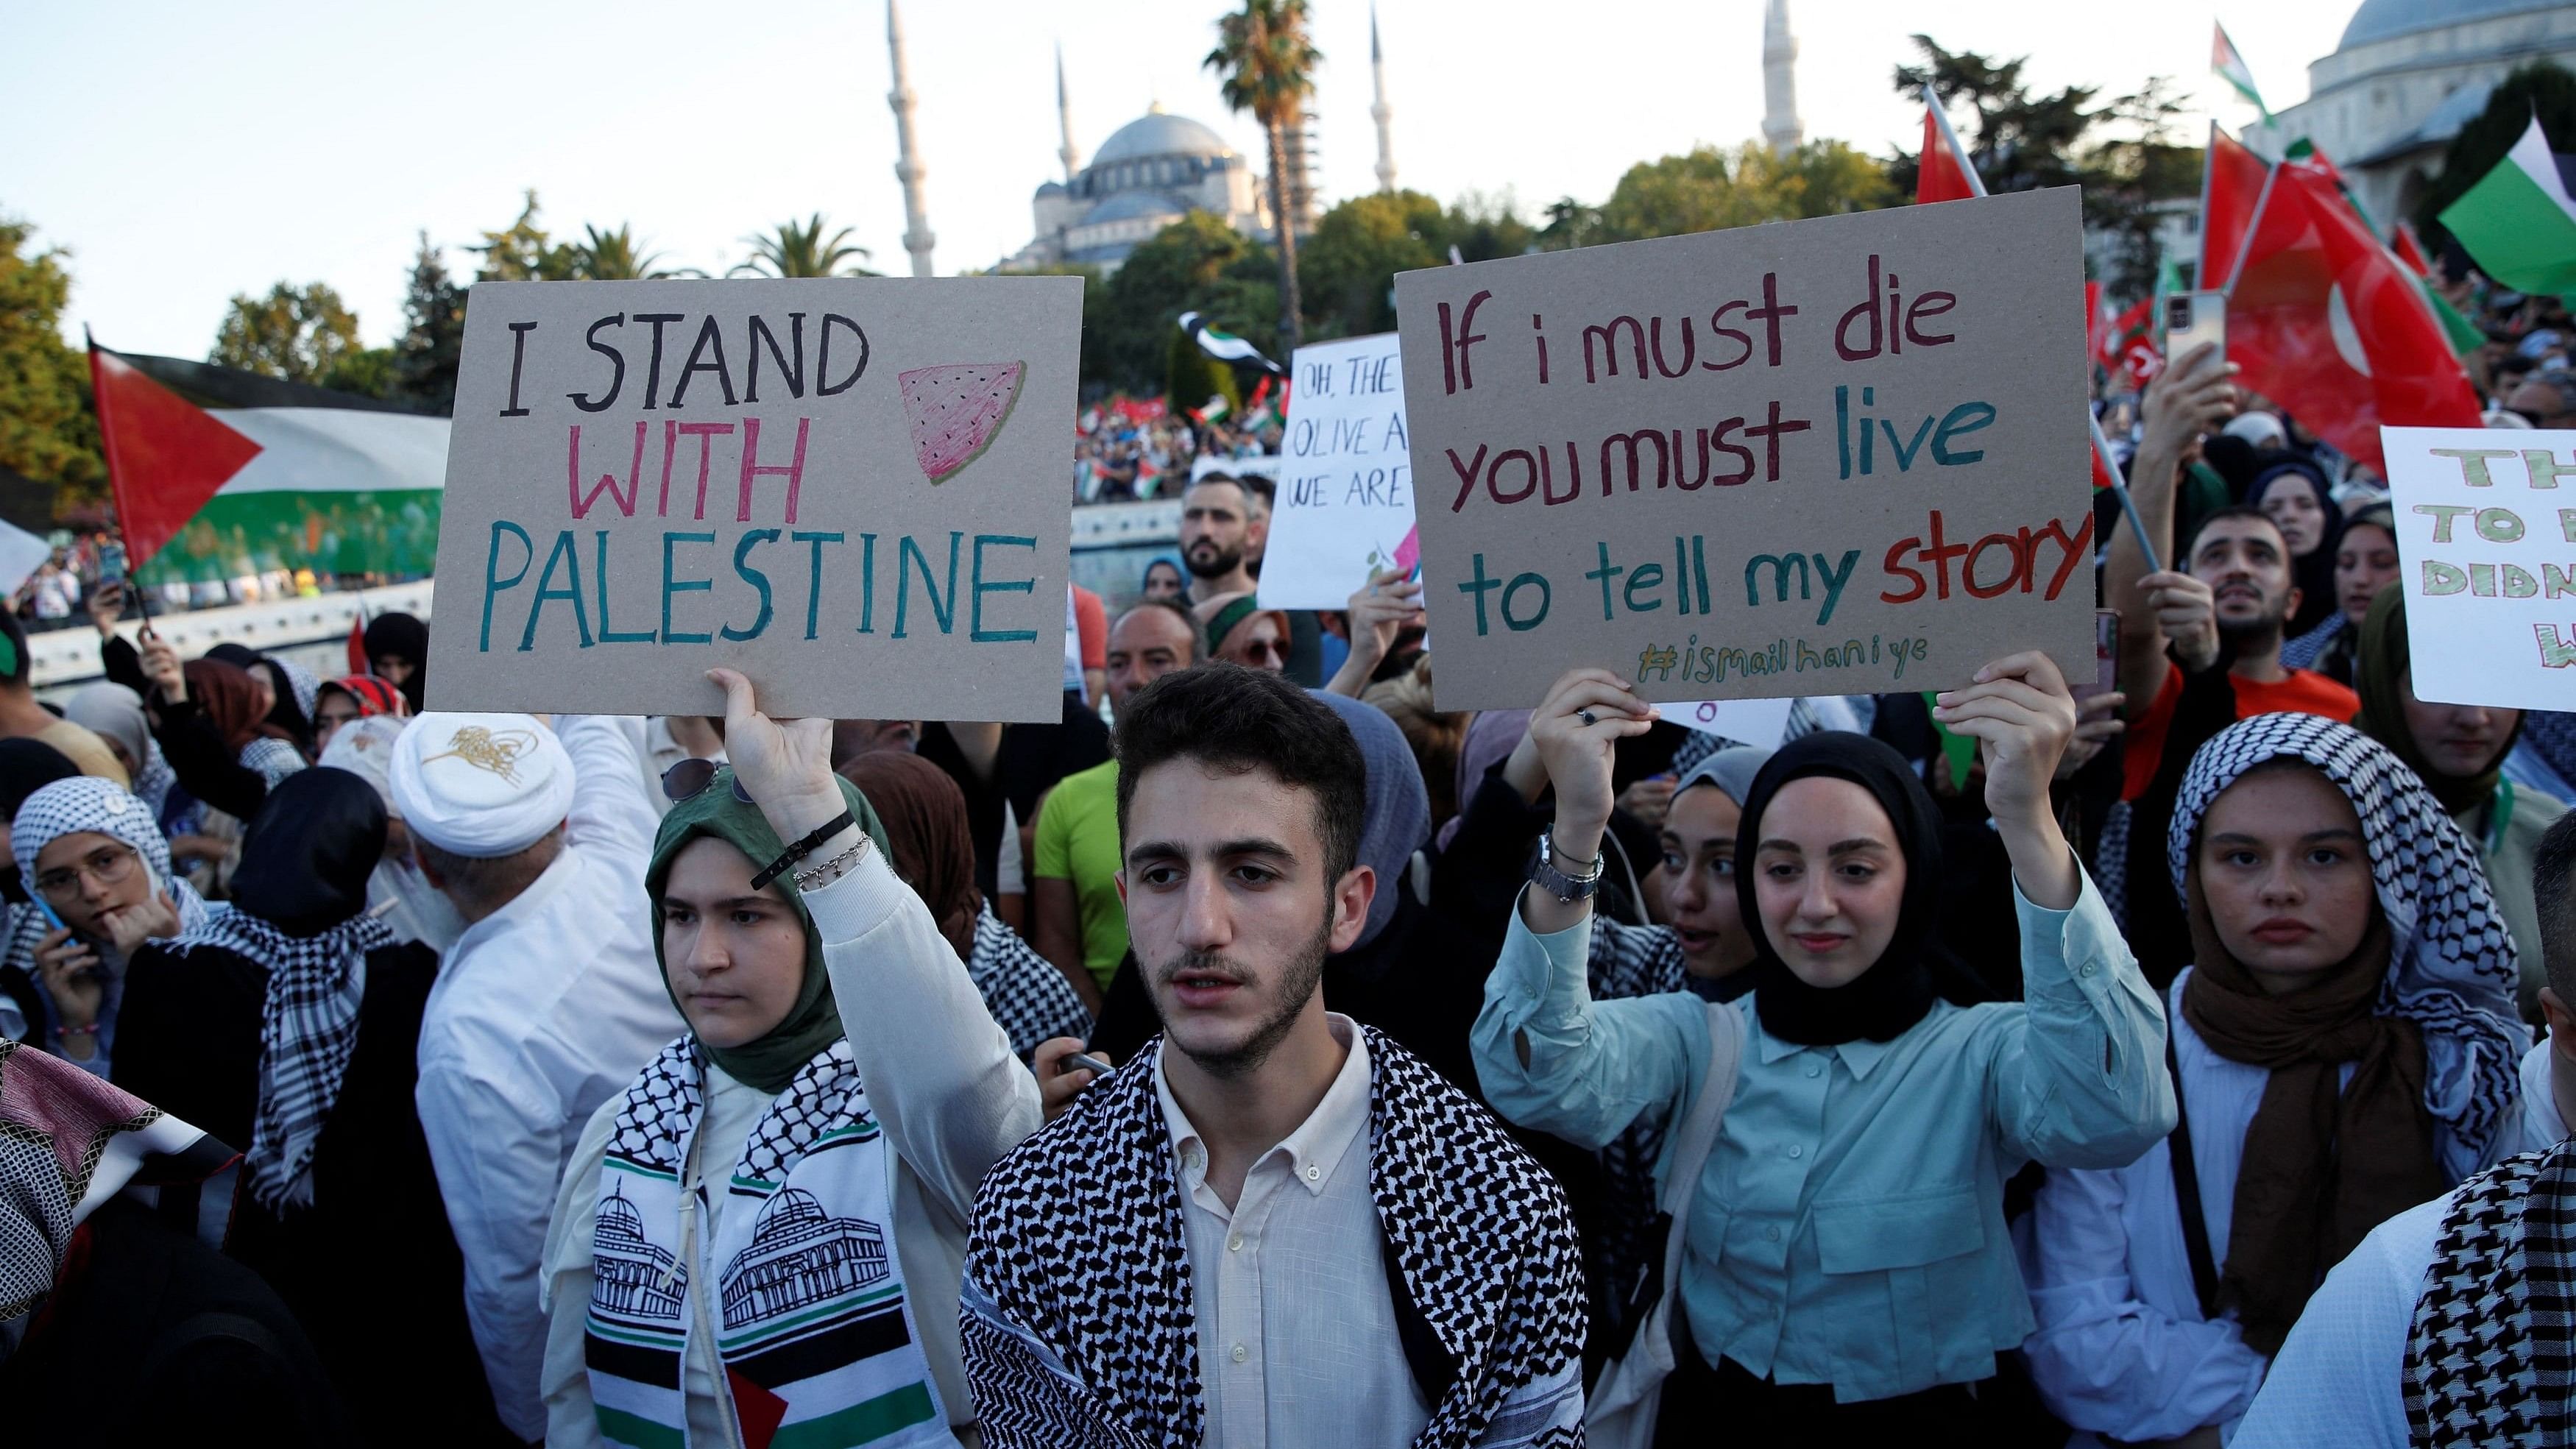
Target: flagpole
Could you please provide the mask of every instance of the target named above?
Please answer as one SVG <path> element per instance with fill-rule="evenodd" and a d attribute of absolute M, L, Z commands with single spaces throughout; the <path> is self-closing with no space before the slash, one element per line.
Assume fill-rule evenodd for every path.
<path fill-rule="evenodd" d="M 1928 79 L 1920 90 L 1925 104 L 1933 116 L 1954 161 L 1959 168 L 1974 197 L 1982 198 L 1989 194 L 1980 174 L 1965 151 Z"/>
<path fill-rule="evenodd" d="M 141 616 L 142 634 L 148 637 L 153 634 L 148 598 L 136 579 L 137 560 L 130 536 L 128 515 L 119 481 L 121 474 L 115 430 L 108 421 L 108 389 L 101 371 L 100 348 L 84 323 L 84 340 L 93 386 L 93 410 L 99 424 L 103 457 L 109 474 L 111 499 L 116 505 L 117 533 L 128 559 L 123 590 L 134 598 Z"/>

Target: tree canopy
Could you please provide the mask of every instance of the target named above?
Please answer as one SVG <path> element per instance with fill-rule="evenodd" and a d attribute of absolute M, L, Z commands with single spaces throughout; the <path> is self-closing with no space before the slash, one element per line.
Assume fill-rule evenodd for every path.
<path fill-rule="evenodd" d="M 731 269 L 732 274 L 778 277 L 878 276 L 862 266 L 843 266 L 848 259 L 869 260 L 869 251 L 847 241 L 854 229 L 843 227 L 825 237 L 826 219 L 819 211 L 802 223 L 789 219 L 769 231 L 744 238 L 753 249 L 753 256 Z"/>
<path fill-rule="evenodd" d="M 1196 310 L 1219 329 L 1255 339 L 1265 336 L 1280 307 L 1274 251 L 1234 231 L 1219 217 L 1195 210 L 1136 248 L 1106 285 L 1106 311 L 1087 325 L 1086 352 L 1096 343 L 1101 353 L 1097 369 L 1086 354 L 1085 369 L 1116 387 L 1145 393 L 1164 389 L 1171 355 L 1170 340 L 1181 312 Z"/>
<path fill-rule="evenodd" d="M 1235 112 L 1251 114 L 1264 130 L 1277 255 L 1280 346 L 1293 350 L 1302 332 L 1297 226 L 1302 198 L 1290 191 L 1289 174 L 1297 165 L 1287 153 L 1287 131 L 1298 125 L 1324 56 L 1312 42 L 1308 0 L 1243 0 L 1242 9 L 1218 18 L 1218 42 L 1203 60 L 1203 67 L 1220 75 L 1220 96 Z"/>
<path fill-rule="evenodd" d="M 105 482 L 96 424 L 90 412 L 86 358 L 62 340 L 59 329 L 71 282 L 62 248 L 35 249 L 33 224 L 0 216 L 0 466 L 29 478 L 58 485 L 67 496 L 96 496 Z"/>
<path fill-rule="evenodd" d="M 357 319 L 333 288 L 317 281 L 298 288 L 281 280 L 262 298 L 238 293 L 231 301 L 208 360 L 216 364 L 301 383 L 324 385 L 326 376 L 360 348 Z"/>

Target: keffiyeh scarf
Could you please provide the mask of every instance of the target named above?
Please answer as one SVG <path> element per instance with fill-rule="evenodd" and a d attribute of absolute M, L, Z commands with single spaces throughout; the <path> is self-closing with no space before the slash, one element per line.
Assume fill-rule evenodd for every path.
<path fill-rule="evenodd" d="M 845 1039 L 837 1039 L 801 1067 L 740 1144 L 711 1144 L 733 1157 L 729 1175 L 708 1174 L 698 1191 L 728 1194 L 710 1240 L 701 1245 L 683 1208 L 687 1168 L 706 1107 L 703 1067 L 695 1040 L 685 1035 L 669 1045 L 624 1094 L 604 1160 L 593 1231 L 594 1283 L 585 1323 L 585 1354 L 599 1428 L 606 1443 L 655 1449 L 686 1442 L 683 1362 L 699 1320 L 717 1324 L 714 1344 L 746 1442 L 833 1449 L 864 1444 L 884 1449 L 954 1445 L 955 1441 L 919 1341 L 892 1233 L 893 1157 L 867 1099 Z M 716 1268 L 714 1284 L 699 1283 L 700 1267 Z M 691 1309 L 691 1293 L 716 1295 Z"/>
<path fill-rule="evenodd" d="M 2181 786 L 2167 840 L 2168 867 L 2178 896 L 2186 893 L 2187 870 L 2200 823 L 2216 797 L 2254 767 L 2278 758 L 2302 759 L 2348 797 L 2362 825 L 2377 898 L 2390 938 L 2390 960 L 2377 1011 L 2416 1022 L 2430 1063 L 2427 1107 L 2449 1135 L 2481 1158 L 2517 1105 L 2521 1032 L 2514 1003 L 2519 970 L 2514 945 L 2496 909 L 2477 851 L 2418 778 L 2383 747 L 2346 725 L 2312 714 L 2272 713 L 2241 721 L 2214 737 L 2195 754 Z"/>
<path fill-rule="evenodd" d="M 961 1336 L 984 1443 L 994 1449 L 1059 1449 L 1073 1445 L 1196 1447 L 1206 1435 L 1194 1323 L 1193 1283 L 1173 1148 L 1154 1089 L 1159 1040 L 995 1166 L 979 1190 L 967 1260 Z M 1579 1445 L 1585 1306 L 1572 1224 L 1560 1190 L 1483 1109 L 1374 1029 L 1366 1029 L 1371 1073 L 1369 1181 L 1394 1286 L 1411 1300 L 1442 1371 L 1423 1388 L 1433 1407 L 1415 1449 Z M 1115 1211 L 1068 1205 L 1066 1183 L 1077 1182 Z M 1409 1340 L 1407 1356 L 1420 1379 L 1425 1371 Z"/>
<path fill-rule="evenodd" d="M 2576 1359 L 2571 1359 L 2571 1340 L 2576 1340 L 2576 1142 L 2563 1142 L 2554 1148 L 2510 1159 L 2459 1187 L 2446 1210 L 2424 1285 L 2416 1304 L 2404 1360 L 2403 1399 L 2412 1444 L 2430 1449 L 2522 1449 L 2569 1444 L 2576 1436 Z"/>
<path fill-rule="evenodd" d="M 11 824 L 11 850 L 26 874 L 32 895 L 35 863 L 44 847 L 63 835 L 80 832 L 104 834 L 131 847 L 149 870 L 155 883 L 171 897 L 178 919 L 177 937 L 201 928 L 231 909 L 227 904 L 209 905 L 188 882 L 173 875 L 167 845 L 148 809 L 129 793 L 107 780 L 82 775 L 49 784 L 30 796 Z M 33 951 L 46 932 L 41 912 L 27 911 L 9 943 L 5 963 L 38 977 Z"/>
<path fill-rule="evenodd" d="M 259 1093 L 246 1171 L 255 1200 L 273 1212 L 312 1204 L 311 1163 L 356 1047 L 368 951 L 393 943 L 392 931 L 372 914 L 362 914 L 312 937 L 290 936 L 264 920 L 237 909 L 215 917 L 169 944 L 174 955 L 202 946 L 226 948 L 268 969 L 263 1011 Z"/>
<path fill-rule="evenodd" d="M 2349 624 L 2339 609 L 2315 627 L 2282 643 L 2280 663 L 2287 669 L 2310 669 L 2327 648 Z"/>
<path fill-rule="evenodd" d="M 985 904 L 977 918 L 967 972 L 995 1021 L 1004 1029 L 1014 1053 L 1026 1061 L 1040 1043 L 1057 1036 L 1088 1037 L 1093 1020 L 1061 971 L 1035 951 Z"/>

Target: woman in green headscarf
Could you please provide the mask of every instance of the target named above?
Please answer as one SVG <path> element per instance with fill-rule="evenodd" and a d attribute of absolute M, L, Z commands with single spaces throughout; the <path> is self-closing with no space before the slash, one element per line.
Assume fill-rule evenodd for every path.
<path fill-rule="evenodd" d="M 2414 770 L 2478 848 L 2498 910 L 2513 938 L 2520 964 L 2519 1006 L 2526 1020 L 2539 1021 L 2538 991 L 2546 982 L 2534 889 L 2534 855 L 2542 834 L 2569 808 L 2563 801 L 2504 779 L 2500 767 L 2522 728 L 2520 710 L 2425 702 L 2414 694 L 2402 588 L 2390 587 L 2376 595 L 2362 624 L 2354 682 L 2363 707 L 2353 722 Z"/>
<path fill-rule="evenodd" d="M 974 1187 L 993 1159 L 1038 1125 L 1036 1092 L 920 898 L 888 869 L 884 827 L 857 788 L 830 774 L 828 721 L 773 722 L 753 711 L 746 683 L 727 717 L 732 766 L 683 760 L 664 780 L 671 797 L 645 878 L 665 983 L 689 1028 L 593 1117 L 575 1149 L 556 1205 L 539 1286 L 550 1316 L 542 1376 L 550 1445 L 740 1446 L 789 1432 L 811 1446 L 955 1446 L 974 1421 L 958 1343 L 958 1281 Z M 868 1009 L 844 1016 L 858 992 Z"/>

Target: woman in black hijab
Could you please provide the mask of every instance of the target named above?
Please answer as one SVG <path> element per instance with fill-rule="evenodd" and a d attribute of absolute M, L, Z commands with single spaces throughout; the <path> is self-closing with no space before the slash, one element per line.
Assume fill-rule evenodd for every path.
<path fill-rule="evenodd" d="M 2003 1396 L 1974 1390 L 2034 1327 L 2004 1215 L 2004 1184 L 2026 1163 L 2116 1167 L 2154 1144 L 2175 1121 L 2161 1007 L 2057 825 L 2048 790 L 2077 718 L 2064 679 L 2043 655 L 1996 660 L 1935 702 L 1934 718 L 1982 747 L 1986 799 L 2015 878 L 2025 1002 L 1986 1002 L 1937 937 L 1944 878 L 1937 806 L 1891 746 L 1855 733 L 1823 732 L 1786 744 L 1756 775 L 1743 806 L 1734 859 L 1741 916 L 1756 929 L 1753 991 L 1731 1004 L 1679 993 L 1592 1001 L 1585 962 L 1616 740 L 1648 728 L 1654 713 L 1615 675 L 1580 669 L 1561 679 L 1531 723 L 1556 794 L 1555 822 L 1489 981 L 1473 1041 L 1487 1101 L 1508 1120 L 1596 1148 L 1641 1119 L 1668 1123 L 1658 1177 L 1671 1221 L 1660 1301 L 1637 1330 L 1636 1349 L 1596 1384 L 1589 1423 L 1606 1429 L 1616 1413 L 1659 1417 L 1662 1443 L 1694 1442 L 1719 1422 L 1751 1443 L 1820 1437 L 1973 1445 L 2000 1437 Z M 1676 1348 L 1668 1380 L 1647 1365 L 1667 1342 Z"/>
<path fill-rule="evenodd" d="M 408 613 L 394 612 L 379 615 L 368 621 L 363 634 L 363 649 L 372 672 L 402 690 L 415 716 L 425 710 L 425 676 L 428 627 L 423 621 Z"/>
<path fill-rule="evenodd" d="M 2336 586 L 2336 563 L 2343 519 L 2321 468 L 2303 458 L 2275 456 L 2247 490 L 2246 501 L 2269 517 L 2281 531 L 2292 556 L 2293 583 L 2301 590 L 2300 603 L 2284 628 L 2284 640 L 2297 640 L 2340 612 Z"/>
<path fill-rule="evenodd" d="M 247 1149 L 225 1242 L 226 1252 L 267 1278 L 305 1326 L 368 1443 L 468 1444 L 505 1443 L 464 1314 L 462 1267 L 414 1105 L 418 1032 L 439 961 L 427 945 L 395 942 L 367 911 L 369 878 L 384 849 L 388 815 L 373 785 L 349 771 L 315 767 L 280 780 L 248 827 L 231 888 L 234 909 L 182 937 L 141 948 L 130 962 L 120 1019 L 116 1082 Z"/>

